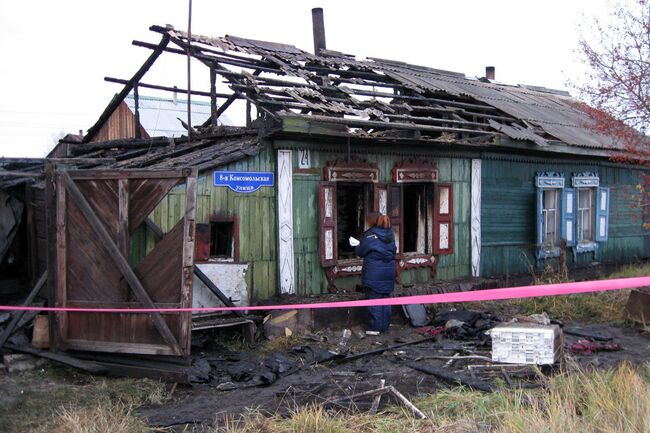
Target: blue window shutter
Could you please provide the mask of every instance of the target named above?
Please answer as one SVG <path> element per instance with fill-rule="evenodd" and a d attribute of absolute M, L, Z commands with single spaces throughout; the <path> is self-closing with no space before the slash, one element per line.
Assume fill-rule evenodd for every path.
<path fill-rule="evenodd" d="M 561 227 L 561 236 L 566 242 L 567 247 L 571 247 L 576 245 L 576 191 L 572 188 L 565 188 L 562 192 L 562 203 L 561 210 L 562 208 Z"/>
<path fill-rule="evenodd" d="M 602 187 L 597 189 L 597 194 L 598 194 L 596 202 L 597 206 L 596 213 L 596 234 L 595 239 L 600 242 L 608 240 L 609 220 L 609 212 L 610 192 L 609 188 Z"/>
<path fill-rule="evenodd" d="M 536 215 L 537 225 L 537 246 L 540 247 L 543 243 L 543 188 L 537 188 L 537 211 Z"/>

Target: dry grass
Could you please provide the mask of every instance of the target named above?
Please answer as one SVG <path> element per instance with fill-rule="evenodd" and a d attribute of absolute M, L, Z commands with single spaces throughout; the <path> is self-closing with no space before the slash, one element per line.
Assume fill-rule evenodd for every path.
<path fill-rule="evenodd" d="M 139 418 L 135 417 L 132 413 L 132 407 L 120 402 L 112 402 L 109 400 L 99 401 L 95 406 L 82 409 L 61 408 L 54 417 L 52 433 L 141 433 L 152 432 L 155 430 L 150 428 Z"/>
<path fill-rule="evenodd" d="M 159 404 L 165 401 L 167 397 L 165 385 L 159 382 L 145 379 L 113 378 L 94 377 L 68 369 L 56 367 L 50 367 L 43 370 L 30 371 L 15 375 L 1 377 L 0 388 L 5 397 L 11 399 L 14 403 L 0 405 L 0 431 L 9 433 L 67 431 L 59 427 L 77 416 L 79 423 L 87 419 L 90 427 L 104 416 L 116 416 L 120 418 L 130 413 L 130 408 L 145 404 Z M 96 430 L 73 430 L 74 425 L 70 424 L 69 431 L 87 431 L 91 432 Z"/>
<path fill-rule="evenodd" d="M 413 402 L 430 417 L 426 420 L 417 420 L 400 407 L 390 407 L 378 416 L 371 416 L 365 413 L 345 413 L 325 410 L 318 406 L 297 409 L 289 418 L 265 417 L 255 410 L 237 420 L 231 420 L 205 432 L 218 433 L 342 433 L 391 432 L 422 433 L 426 432 L 449 433 L 491 432 L 500 433 L 594 433 L 650 433 L 650 364 L 636 369 L 626 364 L 610 371 L 587 371 L 578 369 L 550 378 L 548 391 L 507 391 L 487 394 L 470 391 L 460 388 L 444 391 L 417 399 Z"/>
<path fill-rule="evenodd" d="M 518 411 L 509 411 L 503 415 L 497 433 L 525 433 L 534 432 L 561 433 L 565 432 L 580 433 L 594 432 L 613 433 L 650 433 L 650 388 L 648 382 L 640 372 L 625 364 L 614 370 L 602 372 L 590 372 L 580 371 L 556 377 L 551 381 L 551 386 L 548 392 L 538 397 L 533 404 Z M 643 368 L 647 377 L 648 365 Z"/>

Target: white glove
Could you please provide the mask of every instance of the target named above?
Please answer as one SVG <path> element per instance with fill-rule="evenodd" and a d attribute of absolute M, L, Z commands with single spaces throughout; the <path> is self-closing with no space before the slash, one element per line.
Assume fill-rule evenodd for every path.
<path fill-rule="evenodd" d="M 350 236 L 349 238 L 349 242 L 350 246 L 355 247 L 359 245 L 360 243 L 360 241 L 355 238 Z"/>

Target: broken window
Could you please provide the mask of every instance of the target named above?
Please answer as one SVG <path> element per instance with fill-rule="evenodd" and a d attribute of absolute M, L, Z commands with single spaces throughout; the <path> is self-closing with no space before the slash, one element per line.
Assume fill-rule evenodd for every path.
<path fill-rule="evenodd" d="M 338 183 L 336 190 L 337 228 L 337 236 L 338 242 L 337 246 L 339 258 L 355 258 L 355 248 L 350 245 L 348 240 L 350 236 L 360 239 L 363 233 L 367 227 L 365 226 L 366 214 L 368 213 L 369 195 L 371 190 L 372 184 L 366 183 Z"/>
<path fill-rule="evenodd" d="M 195 255 L 194 260 L 198 262 L 212 260 L 238 260 L 237 247 L 237 226 L 234 220 L 220 220 L 218 221 L 212 221 L 207 224 L 196 224 L 195 247 Z"/>
<path fill-rule="evenodd" d="M 431 237 L 433 210 L 433 190 L 432 185 L 422 184 L 408 184 L 403 187 L 404 200 L 403 203 L 403 221 L 404 225 L 403 236 L 403 251 L 406 253 L 416 253 L 425 254 L 431 252 Z"/>
<path fill-rule="evenodd" d="M 217 258 L 233 258 L 234 244 L 234 222 L 230 221 L 224 222 L 218 222 L 214 221 L 210 223 L 211 234 L 210 257 Z"/>

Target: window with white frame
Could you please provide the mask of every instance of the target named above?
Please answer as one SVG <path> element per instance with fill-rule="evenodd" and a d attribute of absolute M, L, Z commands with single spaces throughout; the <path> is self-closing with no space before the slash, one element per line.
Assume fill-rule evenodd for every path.
<path fill-rule="evenodd" d="M 566 242 L 566 247 L 575 248 L 575 252 L 580 253 L 596 251 L 599 243 L 608 240 L 609 220 L 609 188 L 601 187 L 597 173 L 591 172 L 575 173 L 571 179 L 571 187 L 565 187 L 563 174 L 555 172 L 538 173 L 535 180 L 537 189 L 537 258 L 558 257 L 562 241 Z"/>
<path fill-rule="evenodd" d="M 594 200 L 594 188 L 578 188 L 577 191 L 577 241 L 582 243 L 587 242 L 593 242 L 593 224 L 594 220 L 593 216 Z"/>
<path fill-rule="evenodd" d="M 559 189 L 544 189 L 542 193 L 543 195 L 543 209 L 542 207 L 543 231 L 542 244 L 552 246 L 559 245 Z"/>
<path fill-rule="evenodd" d="M 555 172 L 546 172 L 542 173 L 538 173 L 535 179 L 535 185 L 537 188 L 537 234 L 538 256 L 539 258 L 558 256 L 560 252 L 559 248 L 562 229 L 562 216 L 560 210 L 560 203 L 565 180 L 562 174 Z"/>

